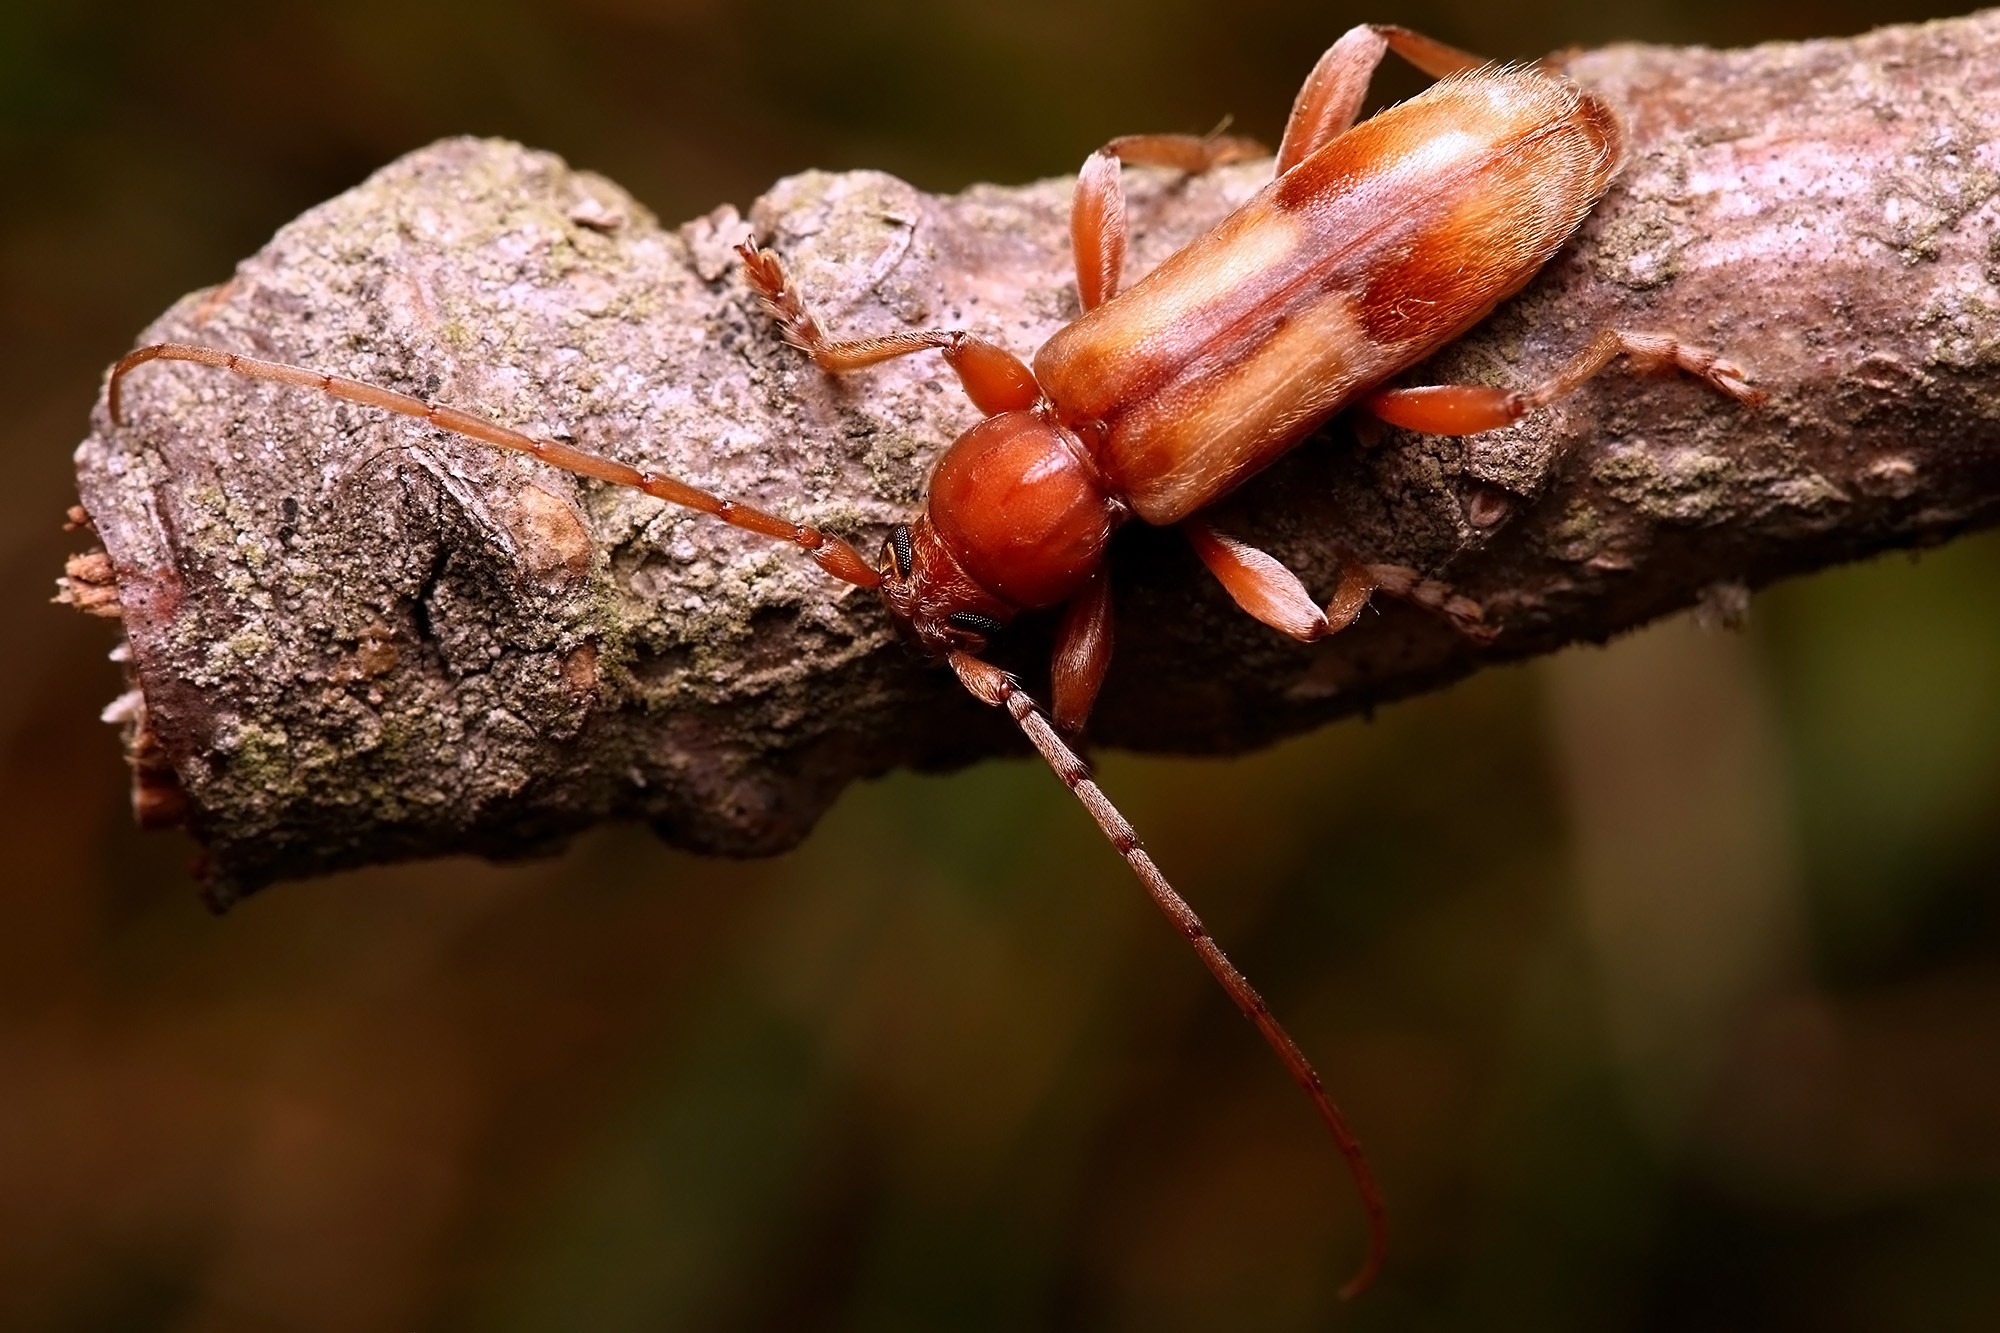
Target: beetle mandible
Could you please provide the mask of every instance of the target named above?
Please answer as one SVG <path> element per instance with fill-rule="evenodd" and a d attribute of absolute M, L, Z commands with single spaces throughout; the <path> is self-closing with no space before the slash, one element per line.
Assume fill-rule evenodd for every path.
<path fill-rule="evenodd" d="M 1458 436 L 1498 428 L 1569 393 L 1619 355 L 1696 374 L 1739 402 L 1760 401 L 1737 366 L 1667 336 L 1607 328 L 1546 381 L 1522 391 L 1467 385 L 1383 387 L 1475 324 L 1551 259 L 1602 196 L 1622 161 L 1624 131 L 1607 103 L 1547 70 L 1499 67 L 1400 27 L 1352 28 L 1321 57 L 1294 102 L 1269 186 L 1128 290 L 1119 290 L 1126 239 L 1122 163 L 1201 170 L 1265 151 L 1241 137 L 1154 134 L 1116 138 L 1086 161 L 1073 198 L 1071 228 L 1081 317 L 1045 342 L 1030 365 L 966 330 L 931 329 L 850 340 L 828 338 L 770 250 L 738 246 L 746 281 L 791 343 L 832 374 L 937 349 L 985 418 L 948 447 L 935 467 L 922 515 L 891 530 L 875 567 L 843 539 L 558 441 L 534 438 L 477 415 L 337 375 L 177 342 L 140 347 L 115 365 L 107 393 L 117 422 L 121 377 L 151 359 L 195 362 L 367 404 L 659 498 L 805 550 L 832 576 L 880 592 L 899 625 L 983 702 L 1006 709 L 1307 1093 L 1348 1163 L 1370 1218 L 1370 1253 L 1343 1295 L 1365 1288 L 1384 1261 L 1386 1230 L 1380 1196 L 1358 1143 L 1302 1052 L 1174 890 L 1062 735 L 1081 731 L 1111 661 L 1112 605 L 1104 555 L 1111 533 L 1130 519 L 1181 526 L 1199 557 L 1244 611 L 1306 643 L 1350 625 L 1377 589 L 1414 599 L 1476 636 L 1490 633 L 1476 605 L 1405 569 L 1347 561 L 1331 600 L 1323 605 L 1276 559 L 1213 527 L 1203 511 L 1348 406 L 1412 430 Z M 982 652 L 1019 612 L 1064 607 L 1051 674 L 1053 720 Z M 1439 82 L 1415 98 L 1355 124 L 1372 72 L 1390 49 Z"/>

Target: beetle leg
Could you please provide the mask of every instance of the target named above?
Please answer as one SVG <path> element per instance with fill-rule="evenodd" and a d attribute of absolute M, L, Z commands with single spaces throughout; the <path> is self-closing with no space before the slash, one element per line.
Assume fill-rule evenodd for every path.
<path fill-rule="evenodd" d="M 1107 672 L 1112 653 L 1113 619 L 1109 576 L 1101 567 L 1068 603 L 1058 634 L 1052 665 L 1053 716 L 1059 728 L 1073 735 L 1081 732 Z"/>
<path fill-rule="evenodd" d="M 1415 68 L 1436 78 L 1481 67 L 1489 62 L 1404 28 L 1391 25 L 1357 25 L 1342 36 L 1321 57 L 1299 91 L 1285 129 L 1276 162 L 1276 174 L 1280 176 L 1352 126 L 1357 119 L 1373 74 L 1387 50 L 1393 49 Z"/>
<path fill-rule="evenodd" d="M 1127 135 L 1114 138 L 1098 151 L 1116 158 L 1122 164 L 1162 167 L 1198 174 L 1219 166 L 1268 156 L 1270 149 L 1255 139 L 1216 132 L 1205 135 L 1170 133 Z"/>
<path fill-rule="evenodd" d="M 1484 620 L 1481 606 L 1440 581 L 1421 577 L 1416 571 L 1406 566 L 1383 564 L 1365 565 L 1368 579 L 1377 591 L 1398 598 L 1446 619 L 1462 634 L 1478 642 L 1488 642 L 1497 636 L 1497 629 Z"/>
<path fill-rule="evenodd" d="M 1487 58 L 1461 50 L 1399 25 L 1372 25 L 1388 46 L 1413 67 L 1432 78 L 1441 78 L 1490 66 L 1495 62 Z"/>
<path fill-rule="evenodd" d="M 1295 574 L 1268 553 L 1222 533 L 1200 518 L 1189 518 L 1180 525 L 1199 557 L 1243 610 L 1262 622 L 1305 643 L 1314 642 L 1349 626 L 1366 605 L 1376 586 L 1369 566 L 1343 558 L 1339 585 L 1332 601 L 1322 609 Z"/>
<path fill-rule="evenodd" d="M 1684 344 L 1669 336 L 1606 329 L 1557 373 L 1535 387 L 1522 391 L 1472 385 L 1438 385 L 1378 390 L 1361 404 L 1368 412 L 1394 425 L 1435 435 L 1467 435 L 1503 427 L 1570 394 L 1622 353 L 1643 369 L 1675 368 L 1702 378 L 1719 391 L 1752 407 L 1762 402 L 1766 395 L 1747 384 L 1744 371 L 1710 351 Z"/>
<path fill-rule="evenodd" d="M 1287 123 L 1276 160 L 1276 174 L 1282 176 L 1300 161 L 1351 127 L 1358 117 L 1369 83 L 1387 48 L 1386 38 L 1372 25 L 1359 25 L 1349 30 L 1323 54 L 1299 90 Z"/>
<path fill-rule="evenodd" d="M 1220 532 L 1202 519 L 1190 518 L 1180 524 L 1199 556 L 1241 608 L 1258 620 L 1308 644 L 1349 627 L 1378 590 L 1441 616 L 1470 638 L 1483 642 L 1494 638 L 1494 630 L 1484 620 L 1480 606 L 1437 580 L 1425 579 L 1406 566 L 1364 563 L 1341 551 L 1341 576 L 1334 598 L 1322 609 L 1293 572 L 1267 553 Z"/>
<path fill-rule="evenodd" d="M 1120 164 L 1159 166 L 1194 172 L 1261 156 L 1269 150 L 1253 139 L 1216 133 L 1208 135 L 1166 134 L 1128 135 L 1114 139 L 1085 162 L 1073 199 L 1071 229 L 1081 307 L 1086 313 L 1118 293 L 1127 232 Z M 1373 73 L 1386 50 L 1394 50 L 1417 69 L 1435 78 L 1479 68 L 1490 62 L 1395 25 L 1360 25 L 1348 31 L 1324 53 L 1297 95 L 1278 154 L 1277 174 L 1281 174 L 1354 124 Z"/>
<path fill-rule="evenodd" d="M 1081 308 L 1087 312 L 1118 294 L 1128 227 L 1120 171 L 1121 163 L 1166 167 L 1198 174 L 1220 165 L 1262 157 L 1269 149 L 1252 139 L 1216 133 L 1207 135 L 1169 134 L 1128 135 L 1113 139 L 1086 161 L 1078 180 L 1072 203 L 1071 232 Z"/>
<path fill-rule="evenodd" d="M 817 366 L 831 373 L 845 373 L 924 350 L 939 349 L 975 406 L 987 414 L 1031 408 L 1042 396 L 1030 369 L 1019 358 L 994 343 L 963 330 L 930 329 L 845 341 L 829 339 L 787 275 L 775 252 L 746 243 L 737 248 L 748 284 L 777 323 L 785 342 L 809 354 Z"/>
<path fill-rule="evenodd" d="M 1118 291 L 1127 238 L 1127 220 L 1118 158 L 1100 150 L 1089 157 L 1081 170 L 1072 200 L 1071 235 L 1080 306 L 1087 314 Z"/>

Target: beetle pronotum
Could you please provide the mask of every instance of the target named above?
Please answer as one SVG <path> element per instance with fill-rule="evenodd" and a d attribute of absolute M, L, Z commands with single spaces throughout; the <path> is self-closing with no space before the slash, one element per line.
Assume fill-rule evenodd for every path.
<path fill-rule="evenodd" d="M 1195 551 L 1244 611 L 1306 643 L 1348 626 L 1378 589 L 1413 598 L 1475 635 L 1489 633 L 1477 606 L 1406 569 L 1349 562 L 1325 605 L 1274 558 L 1215 528 L 1203 512 L 1349 405 L 1418 432 L 1463 435 L 1500 427 L 1567 394 L 1618 356 L 1681 368 L 1747 404 L 1759 399 L 1736 366 L 1669 337 L 1607 328 L 1546 381 L 1520 392 L 1473 385 L 1385 387 L 1387 381 L 1463 333 L 1541 269 L 1601 197 L 1621 162 L 1623 130 L 1605 102 L 1546 71 L 1498 68 L 1399 27 L 1355 27 L 1324 53 L 1295 100 L 1269 186 L 1128 290 L 1119 290 L 1126 239 L 1121 163 L 1199 170 L 1262 152 L 1250 141 L 1222 136 L 1146 135 L 1115 139 L 1086 161 L 1073 198 L 1071 226 L 1081 317 L 1044 344 L 1030 365 L 964 329 L 930 329 L 845 341 L 826 335 L 770 250 L 739 246 L 745 279 L 789 341 L 828 373 L 845 373 L 920 351 L 939 350 L 984 418 L 939 458 L 922 515 L 890 530 L 875 566 L 843 539 L 597 454 L 350 378 L 178 342 L 143 346 L 117 363 L 108 390 L 115 422 L 122 376 L 152 359 L 196 362 L 372 406 L 665 500 L 802 549 L 835 578 L 880 592 L 899 625 L 982 702 L 1005 708 L 1308 1095 L 1348 1163 L 1371 1221 L 1370 1253 L 1344 1294 L 1359 1292 L 1379 1271 L 1387 1242 L 1381 1199 L 1359 1145 L 1308 1060 L 1168 882 L 1062 735 L 1081 731 L 1111 661 L 1112 603 L 1103 557 L 1110 535 L 1129 518 L 1182 527 Z M 980 655 L 1019 612 L 1064 607 L 1052 669 L 1052 720 L 1012 678 Z M 1419 97 L 1354 124 L 1373 70 L 1390 48 L 1439 81 Z"/>

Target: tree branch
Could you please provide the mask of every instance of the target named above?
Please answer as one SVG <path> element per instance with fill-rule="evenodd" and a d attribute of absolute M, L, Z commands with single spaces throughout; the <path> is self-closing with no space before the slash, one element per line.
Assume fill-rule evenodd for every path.
<path fill-rule="evenodd" d="M 1570 71 L 1619 106 L 1633 135 L 1629 167 L 1575 242 L 1521 295 L 1421 374 L 1524 384 L 1609 325 L 1672 332 L 1739 359 L 1772 398 L 1750 412 L 1687 380 L 1605 376 L 1554 410 L 1475 441 L 1328 430 L 1229 500 L 1223 520 L 1331 592 L 1336 547 L 1442 574 L 1485 605 L 1502 633 L 1483 648 L 1399 605 L 1312 649 L 1243 618 L 1171 533 L 1128 530 L 1116 551 L 1120 646 L 1092 731 L 1099 743 L 1153 750 L 1234 752 L 1507 661 L 1606 636 L 1705 598 L 1727 610 L 1764 582 L 1894 547 L 1936 542 L 2000 516 L 2000 12 L 1851 39 L 1723 52 L 1621 46 L 1574 56 Z M 120 713 L 137 734 L 142 814 L 186 821 L 207 848 L 218 902 L 279 878 L 444 851 L 529 854 L 605 817 L 644 817 L 676 844 L 741 855 L 793 845 L 849 780 L 900 764 L 943 767 L 1020 746 L 1009 725 L 901 649 L 876 598 L 829 581 L 792 550 L 351 404 L 187 365 L 154 365 L 128 380 L 125 427 L 99 412 L 77 459 L 81 495 L 111 560 L 137 690 Z M 808 174 L 780 182 L 742 221 L 730 207 L 669 233 L 609 182 L 507 143 L 456 140 L 419 151 L 286 227 L 223 288 L 187 297 L 146 332 L 351 374 L 554 435 L 853 536 L 867 550 L 918 506 L 928 463 L 976 415 L 931 357 L 832 382 L 778 342 L 735 275 L 727 249 L 753 227 L 777 246 L 828 326 L 841 334 L 962 323 L 1026 354 L 1076 312 L 1066 239 L 1069 179 L 934 198 L 879 173 Z M 1268 164 L 1192 178 L 1131 171 L 1137 274 L 1247 198 Z M 1030 623 L 1002 657 L 1042 693 L 1049 627 Z"/>

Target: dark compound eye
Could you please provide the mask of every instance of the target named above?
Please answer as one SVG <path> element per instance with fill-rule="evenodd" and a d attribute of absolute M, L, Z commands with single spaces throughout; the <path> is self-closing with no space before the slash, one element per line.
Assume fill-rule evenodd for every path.
<path fill-rule="evenodd" d="M 974 633 L 990 638 L 1006 629 L 1003 623 L 991 617 L 968 611 L 952 612 L 946 619 L 947 624 L 956 629 Z"/>
<path fill-rule="evenodd" d="M 900 578 L 906 580 L 910 578 L 913 566 L 913 552 L 911 535 L 908 526 L 899 524 L 893 528 L 889 536 L 888 542 Z"/>

